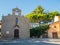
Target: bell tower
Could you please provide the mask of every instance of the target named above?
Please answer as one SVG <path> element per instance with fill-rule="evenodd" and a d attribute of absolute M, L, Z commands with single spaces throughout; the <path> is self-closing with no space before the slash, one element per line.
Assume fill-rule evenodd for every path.
<path fill-rule="evenodd" d="M 12 15 L 21 15 L 21 10 L 20 9 L 16 7 L 17 8 L 13 8 L 12 11 Z"/>

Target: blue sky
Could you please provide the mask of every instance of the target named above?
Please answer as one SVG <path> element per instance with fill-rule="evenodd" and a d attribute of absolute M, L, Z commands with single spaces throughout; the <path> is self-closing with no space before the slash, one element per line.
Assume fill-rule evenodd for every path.
<path fill-rule="evenodd" d="M 52 11 L 59 11 L 60 13 L 60 0 L 0 0 L 0 20 L 2 18 L 2 14 L 7 15 L 8 13 L 12 13 L 12 8 L 18 7 L 19 8 L 22 10 L 22 15 L 28 14 L 29 13 L 35 9 L 38 5 L 41 5 L 45 10 Z"/>

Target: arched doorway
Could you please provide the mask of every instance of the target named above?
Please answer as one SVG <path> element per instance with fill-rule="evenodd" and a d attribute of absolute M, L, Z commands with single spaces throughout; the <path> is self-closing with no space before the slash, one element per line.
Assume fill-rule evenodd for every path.
<path fill-rule="evenodd" d="M 53 32 L 52 34 L 53 38 L 58 38 L 58 36 L 57 32 Z"/>
<path fill-rule="evenodd" d="M 19 31 L 20 30 L 16 29 L 14 31 L 14 38 L 19 38 Z"/>

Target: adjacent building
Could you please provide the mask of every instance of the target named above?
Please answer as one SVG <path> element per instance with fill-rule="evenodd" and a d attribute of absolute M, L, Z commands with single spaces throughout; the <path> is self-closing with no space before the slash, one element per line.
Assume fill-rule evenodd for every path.
<path fill-rule="evenodd" d="M 55 16 L 54 21 L 51 25 L 50 23 L 50 27 L 48 31 L 48 38 L 60 38 L 60 16 Z"/>

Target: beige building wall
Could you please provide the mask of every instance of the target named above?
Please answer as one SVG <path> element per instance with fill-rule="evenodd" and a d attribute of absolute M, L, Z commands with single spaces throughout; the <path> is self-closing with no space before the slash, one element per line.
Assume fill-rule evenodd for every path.
<path fill-rule="evenodd" d="M 51 38 L 60 38 L 60 21 L 56 21 L 58 22 L 55 22 L 51 24 L 50 23 L 50 27 L 48 31 L 48 37 Z M 53 35 L 53 33 L 54 33 L 54 34 Z M 56 33 L 57 33 L 57 34 L 56 35 Z"/>

